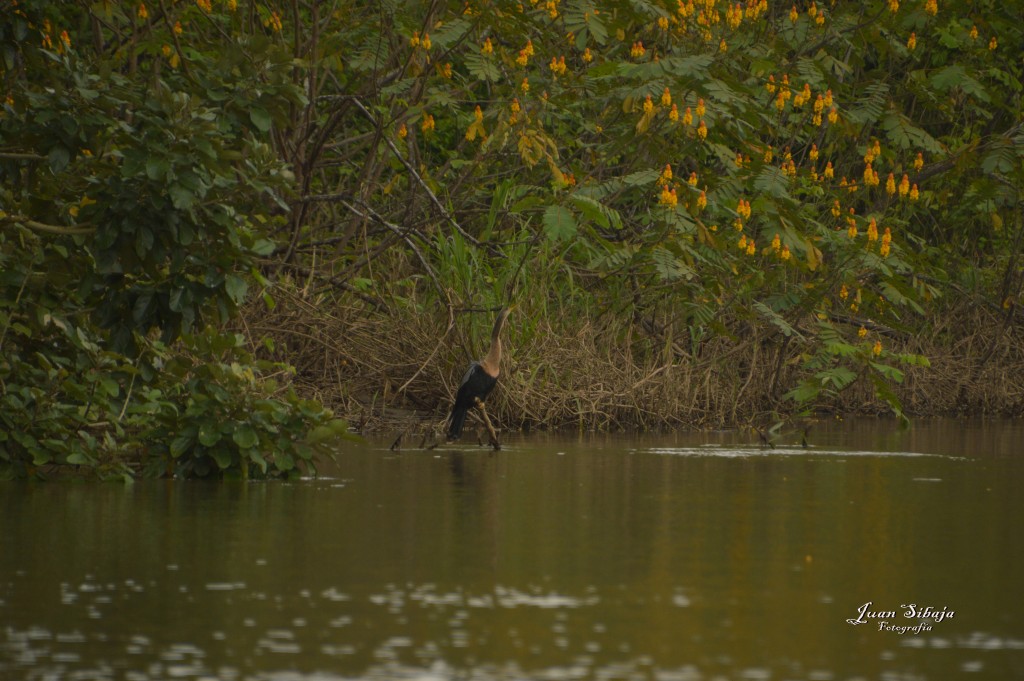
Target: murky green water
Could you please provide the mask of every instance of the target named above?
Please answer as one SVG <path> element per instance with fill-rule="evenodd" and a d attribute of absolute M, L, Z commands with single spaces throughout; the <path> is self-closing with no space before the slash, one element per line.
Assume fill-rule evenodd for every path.
<path fill-rule="evenodd" d="M 1024 679 L 1024 424 L 974 425 L 920 422 L 904 433 L 885 423 L 834 424 L 811 431 L 811 448 L 760 449 L 738 434 L 667 438 L 526 438 L 510 441 L 499 454 L 466 445 L 442 451 L 389 453 L 383 445 L 343 451 L 330 478 L 290 483 L 145 482 L 131 486 L 84 483 L 0 484 L 0 679 L 248 680 L 425 679 Z M 890 626 L 921 626 L 915 631 L 881 630 L 878 617 L 858 626 L 848 623 L 867 602 Z M 942 619 L 903 616 L 910 603 L 956 614 Z"/>

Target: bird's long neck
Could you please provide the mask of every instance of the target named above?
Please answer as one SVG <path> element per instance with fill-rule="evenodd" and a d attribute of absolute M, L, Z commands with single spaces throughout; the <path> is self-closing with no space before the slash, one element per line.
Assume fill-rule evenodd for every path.
<path fill-rule="evenodd" d="M 504 310 L 499 314 L 492 331 L 491 342 L 487 353 L 480 363 L 485 372 L 493 377 L 497 377 L 500 372 L 500 365 L 502 350 L 501 345 L 500 334 L 503 324 L 508 313 L 508 310 Z"/>

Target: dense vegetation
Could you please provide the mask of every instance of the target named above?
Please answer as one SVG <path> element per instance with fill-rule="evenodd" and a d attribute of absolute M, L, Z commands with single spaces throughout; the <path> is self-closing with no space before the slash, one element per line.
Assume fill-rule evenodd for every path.
<path fill-rule="evenodd" d="M 507 342 L 511 357 L 493 402 L 507 425 L 627 427 L 763 423 L 825 407 L 853 410 L 1023 412 L 1024 330 L 1015 315 L 1024 281 L 1022 80 L 1024 35 L 1015 3 L 886 0 L 862 3 L 593 0 L 414 2 L 257 2 L 225 0 L 60 3 L 2 0 L 0 143 L 0 465 L 18 474 L 57 464 L 88 465 L 110 474 L 288 473 L 309 464 L 318 440 L 345 429 L 321 404 L 368 424 L 394 407 L 413 408 L 436 423 L 466 360 L 480 351 L 495 310 L 517 301 Z"/>

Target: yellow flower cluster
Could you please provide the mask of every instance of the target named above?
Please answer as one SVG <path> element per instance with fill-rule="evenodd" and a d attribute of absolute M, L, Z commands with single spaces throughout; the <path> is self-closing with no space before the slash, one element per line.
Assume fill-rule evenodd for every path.
<path fill-rule="evenodd" d="M 678 203 L 678 199 L 675 188 L 671 188 L 666 183 L 663 188 L 659 196 L 658 203 L 668 208 L 675 208 Z"/>
<path fill-rule="evenodd" d="M 749 201 L 744 199 L 740 199 L 737 206 L 736 211 L 739 216 L 745 219 L 749 220 L 751 216 L 751 207 Z"/>
<path fill-rule="evenodd" d="M 485 55 L 493 54 L 493 45 L 491 40 L 488 36 L 481 47 L 481 53 Z"/>
<path fill-rule="evenodd" d="M 435 122 L 433 116 L 425 112 L 422 116 L 421 129 L 425 134 L 431 132 L 435 130 Z"/>
<path fill-rule="evenodd" d="M 651 114 L 654 109 L 654 105 L 651 96 L 647 95 L 643 103 L 643 110 L 645 114 Z M 555 70 L 554 61 L 553 59 L 552 64 L 552 70 Z"/>
<path fill-rule="evenodd" d="M 918 152 L 914 161 L 913 166 L 916 171 L 920 171 L 923 167 L 924 163 L 923 154 L 922 152 Z"/>
<path fill-rule="evenodd" d="M 911 32 L 907 42 L 907 49 L 910 51 L 914 51 L 917 45 L 916 32 Z"/>
<path fill-rule="evenodd" d="M 674 102 L 671 106 L 671 109 L 669 113 L 669 120 L 674 123 L 679 121 L 679 114 L 677 105 Z"/>
<path fill-rule="evenodd" d="M 890 228 L 886 227 L 881 239 L 880 252 L 881 257 L 887 257 L 890 252 L 890 246 L 892 237 Z"/>
<path fill-rule="evenodd" d="M 670 90 L 668 87 L 665 87 L 662 94 L 660 102 L 664 106 L 670 106 L 672 103 L 672 98 Z"/>
<path fill-rule="evenodd" d="M 869 242 L 872 242 L 878 240 L 878 231 L 876 219 L 872 217 L 869 222 L 867 233 L 867 238 Z"/>
<path fill-rule="evenodd" d="M 938 9 L 937 4 L 937 0 L 926 0 L 924 6 L 925 12 L 933 16 L 937 14 Z"/>
<path fill-rule="evenodd" d="M 904 198 L 908 196 L 910 189 L 910 185 L 909 178 L 907 174 L 903 174 L 902 178 L 899 184 L 898 191 L 900 197 Z"/>
<path fill-rule="evenodd" d="M 564 55 L 558 58 L 552 57 L 549 67 L 553 74 L 557 76 L 566 74 L 567 68 Z"/>
<path fill-rule="evenodd" d="M 408 134 L 408 129 L 404 121 L 397 130 L 397 134 L 400 139 L 405 139 Z"/>
<path fill-rule="evenodd" d="M 707 205 L 707 200 L 706 191 L 702 190 L 696 201 L 696 206 L 698 211 L 702 211 Z"/>
<path fill-rule="evenodd" d="M 529 60 L 534 54 L 534 49 L 532 44 L 532 40 L 528 40 L 526 46 L 519 51 L 516 61 L 517 65 L 524 67 L 528 64 Z"/>
<path fill-rule="evenodd" d="M 665 168 L 659 178 L 659 183 L 666 184 L 673 179 L 673 173 L 672 169 L 671 164 L 666 164 Z"/>
<path fill-rule="evenodd" d="M 873 170 L 871 162 L 867 162 L 863 174 L 864 185 L 868 187 L 877 186 L 880 182 L 879 176 L 877 171 Z"/>
<path fill-rule="evenodd" d="M 896 193 L 896 184 L 895 180 L 894 173 L 890 172 L 887 178 L 886 185 L 886 193 L 891 196 Z"/>
<path fill-rule="evenodd" d="M 275 32 L 281 32 L 283 28 L 283 23 L 281 18 L 276 10 L 271 12 L 270 17 L 264 21 L 264 26 L 271 28 Z"/>
<path fill-rule="evenodd" d="M 823 175 L 825 179 L 829 179 L 830 180 L 834 178 L 834 169 L 832 165 L 831 161 L 828 161 L 825 168 Z"/>
<path fill-rule="evenodd" d="M 148 19 L 149 15 L 148 11 L 144 3 L 139 3 L 136 13 L 139 20 L 144 21 Z"/>
<path fill-rule="evenodd" d="M 212 13 L 212 4 L 211 0 L 196 0 L 196 4 L 203 12 L 208 13 Z"/>
<path fill-rule="evenodd" d="M 697 134 L 701 141 L 705 140 L 707 136 L 707 128 L 704 120 L 701 119 L 697 128 Z"/>
<path fill-rule="evenodd" d="M 630 56 L 635 59 L 642 58 L 646 54 L 646 50 L 641 40 L 633 43 L 630 49 Z"/>

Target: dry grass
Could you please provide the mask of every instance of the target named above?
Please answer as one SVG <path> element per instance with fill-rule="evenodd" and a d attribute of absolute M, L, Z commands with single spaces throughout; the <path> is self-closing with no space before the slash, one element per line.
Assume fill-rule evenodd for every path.
<path fill-rule="evenodd" d="M 640 325 L 531 318 L 528 330 L 521 329 L 514 318 L 506 330 L 507 357 L 499 386 L 487 404 L 492 417 L 507 428 L 574 428 L 610 430 L 723 427 L 771 421 L 773 413 L 792 407 L 780 397 L 799 380 L 799 343 L 784 344 L 774 328 L 739 328 L 738 342 L 716 339 L 693 352 Z M 268 335 L 276 343 L 272 357 L 296 367 L 295 386 L 301 393 L 319 399 L 365 432 L 419 422 L 424 429 L 439 428 L 467 362 L 483 353 L 492 314 L 475 314 L 478 342 L 470 340 L 470 316 L 423 315 L 407 308 L 378 309 L 359 303 L 340 305 L 311 300 L 297 291 L 277 291 L 278 306 L 272 311 L 255 302 L 244 314 L 244 330 L 254 341 Z M 887 349 L 925 354 L 931 361 L 931 368 L 911 367 L 897 392 L 908 414 L 929 415 L 960 413 L 1024 415 L 1024 328 L 1006 324 L 996 311 L 967 306 L 952 311 L 929 334 L 887 340 Z M 858 384 L 843 393 L 828 409 L 847 414 L 884 412 L 888 408 L 871 393 L 870 386 Z"/>

